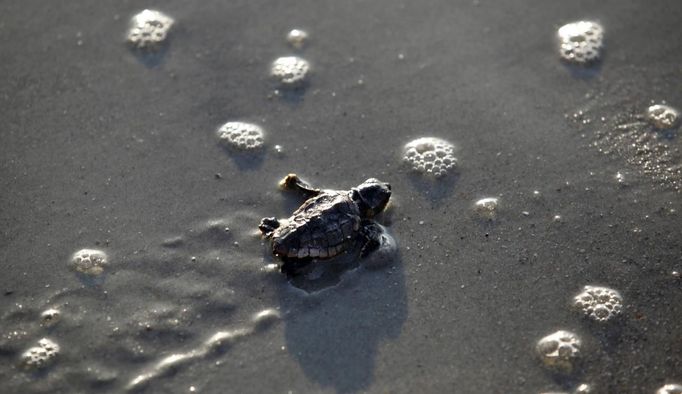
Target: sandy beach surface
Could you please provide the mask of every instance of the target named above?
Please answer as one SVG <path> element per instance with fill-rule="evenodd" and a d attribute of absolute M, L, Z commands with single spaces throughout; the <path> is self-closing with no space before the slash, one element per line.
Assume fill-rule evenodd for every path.
<path fill-rule="evenodd" d="M 332 1 L 74 1 L 55 3 L 30 0 L 0 2 L 0 379 L 5 393 L 147 392 L 152 393 L 505 393 L 578 392 L 582 383 L 594 393 L 654 393 L 666 383 L 682 383 L 682 159 L 679 129 L 656 130 L 645 120 L 646 107 L 663 102 L 682 110 L 682 3 L 621 0 L 547 2 L 524 0 Z M 280 273 L 256 227 L 263 216 L 287 217 L 303 199 L 277 189 L 277 181 L 292 171 L 319 187 L 346 190 L 373 176 L 392 185 L 391 205 L 379 219 L 398 246 L 379 267 L 362 263 L 328 283 L 300 278 L 292 283 Z M 574 20 L 594 20 L 604 27 L 602 60 L 586 68 L 559 61 L 556 29 Z M 451 142 L 456 165 L 438 179 L 412 170 L 403 160 L 405 145 L 424 136 Z M 130 18 L 145 8 L 162 11 L 176 22 L 156 53 L 131 49 L 125 42 Z M 558 330 L 572 331 L 581 343 L 568 371 L 549 368 L 536 349 L 538 340 Z M 584 286 L 603 286 L 619 292 L 618 311 L 597 322 L 571 303 Z M 229 120 L 260 125 L 265 139 L 262 148 L 244 152 L 221 144 L 216 131 Z M 295 55 L 310 62 L 305 84 L 295 89 L 281 87 L 268 75 L 274 58 Z M 302 49 L 291 48 L 285 37 L 295 27 L 310 34 Z M 75 261 L 73 254 L 84 249 L 101 251 L 106 259 L 87 258 Z M 493 206 L 475 208 L 482 198 L 494 198 Z"/>

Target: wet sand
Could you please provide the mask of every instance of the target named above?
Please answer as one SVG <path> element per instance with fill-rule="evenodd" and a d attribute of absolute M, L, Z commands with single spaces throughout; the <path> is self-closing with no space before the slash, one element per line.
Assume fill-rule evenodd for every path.
<path fill-rule="evenodd" d="M 654 99 L 682 108 L 679 40 L 682 7 L 673 0 L 654 6 L 645 1 L 513 2 L 456 2 L 437 0 L 417 3 L 305 1 L 283 2 L 74 2 L 57 7 L 34 1 L 0 4 L 0 120 L 0 224 L 0 291 L 0 377 L 8 392 L 120 392 L 128 388 L 149 392 L 294 392 L 455 392 L 459 393 L 569 391 L 588 382 L 596 393 L 652 393 L 666 382 L 682 382 L 682 281 L 671 273 L 681 271 L 680 196 L 674 184 L 644 171 L 627 148 L 600 153 L 619 123 Z M 349 271 L 338 285 L 310 295 L 292 285 L 266 265 L 273 263 L 256 231 L 261 216 L 286 217 L 301 200 L 276 189 L 278 179 L 293 171 L 322 187 L 349 189 L 371 176 L 392 183 L 394 198 L 384 222 L 399 244 L 399 254 L 386 268 Z M 585 18 L 602 22 L 607 48 L 602 62 L 586 71 L 560 63 L 553 35 L 561 24 Z M 442 138 L 456 144 L 457 172 L 433 181 L 411 171 L 400 161 L 403 145 L 424 135 Z M 129 18 L 143 8 L 158 8 L 177 20 L 166 48 L 153 59 L 141 59 L 123 43 Z M 544 369 L 533 350 L 538 339 L 561 328 L 575 332 L 583 339 L 583 362 L 567 377 Z M 606 285 L 622 292 L 625 307 L 619 319 L 606 325 L 593 324 L 569 308 L 572 297 L 586 284 Z M 255 122 L 265 129 L 265 149 L 258 155 L 237 154 L 219 145 L 215 130 L 227 121 Z M 311 63 L 312 73 L 305 89 L 274 94 L 277 85 L 267 76 L 272 59 L 297 53 Z M 108 254 L 109 268 L 96 282 L 78 275 L 68 266 L 72 253 L 83 248 L 101 249 Z M 18 366 L 21 353 L 46 336 L 60 345 L 60 353 L 49 368 L 25 372 Z M 483 197 L 499 198 L 496 220 L 481 220 L 472 205 Z M 298 52 L 287 46 L 286 33 L 296 26 L 310 32 L 309 46 Z M 62 315 L 54 326 L 41 325 L 41 311 L 57 307 Z M 673 152 L 680 150 L 679 130 L 660 140 Z M 138 385 L 133 382 L 149 371 L 158 374 Z M 576 121 L 575 113 L 582 110 L 591 122 Z M 682 164 L 674 153 L 669 166 Z"/>

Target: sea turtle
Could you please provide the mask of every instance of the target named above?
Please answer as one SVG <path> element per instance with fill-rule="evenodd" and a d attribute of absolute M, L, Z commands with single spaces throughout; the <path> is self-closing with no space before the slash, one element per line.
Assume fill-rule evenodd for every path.
<path fill-rule="evenodd" d="M 382 228 L 371 219 L 385 208 L 391 196 L 391 186 L 374 178 L 370 178 L 358 186 L 348 190 L 322 190 L 312 187 L 294 174 L 289 174 L 279 183 L 283 189 L 301 192 L 308 198 L 288 219 L 280 221 L 273 217 L 263 218 L 258 228 L 266 238 L 271 240 L 272 253 L 283 261 L 282 272 L 291 275 L 302 273 L 313 261 L 329 259 L 349 251 L 358 250 L 362 258 L 379 246 Z"/>

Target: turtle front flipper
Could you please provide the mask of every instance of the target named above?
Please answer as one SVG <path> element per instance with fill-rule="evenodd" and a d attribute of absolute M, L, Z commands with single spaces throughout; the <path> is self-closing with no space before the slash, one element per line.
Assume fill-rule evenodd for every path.
<path fill-rule="evenodd" d="M 272 217 L 263 218 L 260 223 L 258 227 L 262 234 L 266 237 L 270 237 L 275 230 L 280 227 L 280 223 L 276 218 Z"/>
<path fill-rule="evenodd" d="M 312 268 L 313 259 L 309 257 L 303 258 L 293 258 L 283 257 L 282 259 L 283 263 L 280 267 L 281 272 L 285 274 L 289 277 L 294 277 L 304 275 L 308 273 Z"/>
<path fill-rule="evenodd" d="M 286 190 L 297 191 L 302 193 L 308 197 L 313 197 L 319 195 L 321 190 L 313 187 L 306 182 L 302 180 L 295 174 L 289 174 L 281 180 L 279 184 L 282 189 Z"/>
<path fill-rule="evenodd" d="M 360 236 L 362 243 L 360 251 L 360 257 L 363 258 L 379 248 L 381 245 L 381 238 L 383 231 L 381 227 L 373 221 L 367 220 L 363 220 L 361 223 L 360 232 Z"/>

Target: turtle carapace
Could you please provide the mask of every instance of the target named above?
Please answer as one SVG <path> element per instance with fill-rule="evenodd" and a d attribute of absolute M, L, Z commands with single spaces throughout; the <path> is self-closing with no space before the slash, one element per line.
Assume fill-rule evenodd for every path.
<path fill-rule="evenodd" d="M 289 174 L 280 183 L 281 188 L 302 192 L 308 199 L 287 219 L 279 220 L 273 217 L 262 219 L 259 228 L 263 235 L 271 241 L 272 253 L 283 261 L 282 272 L 293 275 L 300 273 L 314 261 L 329 259 L 351 250 L 359 250 L 361 256 L 365 256 L 380 245 L 379 239 L 382 229 L 371 219 L 377 214 L 384 210 L 391 196 L 391 186 L 372 177 L 358 186 L 346 191 L 336 190 L 322 190 L 312 187 L 294 174 Z"/>

